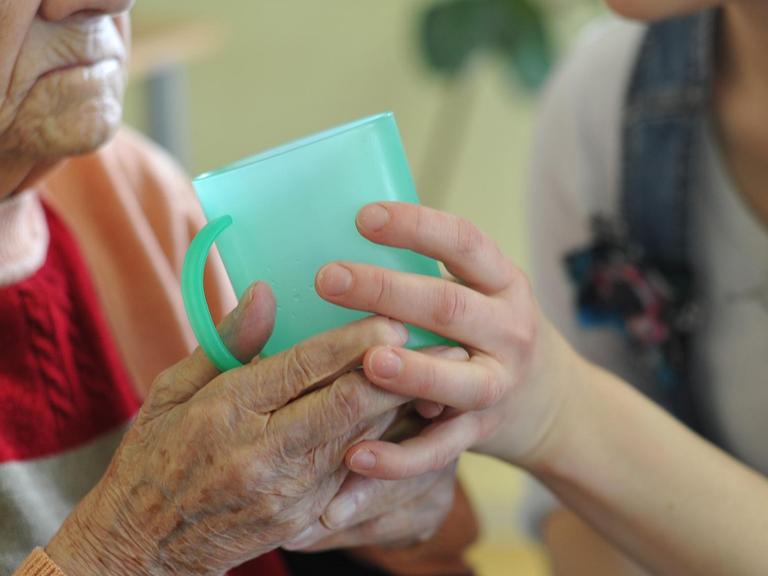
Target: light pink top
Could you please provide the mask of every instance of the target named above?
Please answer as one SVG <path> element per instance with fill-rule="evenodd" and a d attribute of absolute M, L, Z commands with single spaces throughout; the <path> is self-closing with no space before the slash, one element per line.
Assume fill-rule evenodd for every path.
<path fill-rule="evenodd" d="M 32 274 L 43 264 L 49 241 L 41 200 L 47 202 L 67 223 L 78 240 L 121 354 L 140 392 L 145 393 L 158 373 L 189 354 L 196 345 L 181 301 L 180 276 L 184 255 L 191 239 L 204 221 L 188 179 L 163 152 L 135 133 L 124 129 L 110 144 L 93 154 L 69 160 L 34 188 L 0 202 L 0 285 L 9 285 Z M 214 319 L 218 320 L 235 305 L 235 299 L 218 258 L 213 257 L 208 266 L 206 288 Z"/>

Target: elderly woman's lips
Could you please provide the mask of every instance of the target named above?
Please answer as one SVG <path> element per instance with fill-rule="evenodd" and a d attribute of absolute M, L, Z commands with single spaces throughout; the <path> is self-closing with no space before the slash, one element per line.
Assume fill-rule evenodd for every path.
<path fill-rule="evenodd" d="M 41 80 L 54 75 L 83 69 L 91 69 L 94 71 L 101 69 L 105 70 L 119 67 L 120 61 L 116 58 L 107 58 L 96 61 L 87 61 L 64 65 L 47 71 L 38 78 Z"/>

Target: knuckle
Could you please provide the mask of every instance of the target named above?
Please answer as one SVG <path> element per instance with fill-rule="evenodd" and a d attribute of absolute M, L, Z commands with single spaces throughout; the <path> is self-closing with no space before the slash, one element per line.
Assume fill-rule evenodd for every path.
<path fill-rule="evenodd" d="M 447 464 L 449 460 L 443 449 L 437 449 L 432 451 L 428 459 L 428 470 L 433 471 L 438 470 L 444 468 Z"/>
<path fill-rule="evenodd" d="M 421 398 L 432 398 L 437 385 L 438 376 L 434 362 L 425 361 L 422 365 L 420 371 L 421 373 L 416 388 L 416 397 Z"/>
<path fill-rule="evenodd" d="M 186 378 L 178 366 L 173 366 L 162 371 L 155 379 L 149 393 L 146 404 L 152 407 L 154 411 L 162 411 L 171 408 L 179 402 L 179 394 L 177 390 L 185 385 Z"/>
<path fill-rule="evenodd" d="M 502 336 L 508 348 L 526 354 L 531 350 L 535 343 L 538 332 L 538 322 L 535 315 L 527 311 L 514 317 L 507 322 L 503 331 Z"/>
<path fill-rule="evenodd" d="M 290 349 L 284 359 L 284 381 L 301 389 L 310 385 L 316 381 L 318 376 L 315 366 L 316 362 L 314 356 L 307 346 L 300 344 Z"/>
<path fill-rule="evenodd" d="M 365 387 L 358 385 L 357 379 L 351 379 L 343 378 L 338 380 L 332 385 L 333 393 L 331 396 L 338 412 L 343 422 L 349 426 L 361 420 L 367 404 L 364 392 Z"/>
<path fill-rule="evenodd" d="M 476 226 L 469 221 L 463 218 L 459 218 L 456 223 L 455 240 L 455 249 L 458 254 L 465 258 L 470 258 L 481 252 L 486 243 L 486 237 Z"/>
<path fill-rule="evenodd" d="M 228 405 L 224 402 L 216 398 L 212 398 L 204 400 L 192 401 L 187 407 L 186 416 L 187 432 L 192 438 L 196 438 L 210 436 L 214 431 L 219 434 L 231 428 L 231 423 L 232 415 Z"/>
<path fill-rule="evenodd" d="M 530 351 L 533 347 L 537 339 L 538 331 L 538 322 L 534 315 L 529 315 L 524 321 L 520 323 L 518 338 L 521 347 L 526 351 Z"/>
<path fill-rule="evenodd" d="M 425 206 L 421 205 L 417 205 L 415 208 L 415 229 L 417 234 L 423 234 L 427 230 L 431 224 L 432 214 Z"/>
<path fill-rule="evenodd" d="M 486 409 L 498 403 L 503 395 L 503 386 L 501 377 L 496 370 L 486 370 L 484 374 L 477 392 L 476 403 L 479 409 Z"/>
<path fill-rule="evenodd" d="M 506 258 L 502 250 L 498 245 L 494 244 L 498 256 L 502 263 L 501 265 L 500 274 L 506 289 L 516 285 L 522 278 L 527 282 L 527 277 L 513 262 Z"/>
<path fill-rule="evenodd" d="M 392 344 L 394 342 L 400 342 L 399 337 L 388 318 L 382 317 L 375 317 L 370 319 L 371 327 L 369 334 L 370 341 L 363 347 L 366 349 L 370 348 L 371 346 Z"/>
<path fill-rule="evenodd" d="M 373 273 L 373 283 L 375 290 L 373 293 L 371 301 L 372 306 L 377 309 L 387 305 L 388 303 L 392 301 L 392 291 L 393 289 L 391 277 L 385 271 L 378 270 Z"/>
<path fill-rule="evenodd" d="M 285 514 L 285 503 L 279 496 L 271 494 L 264 494 L 259 499 L 258 508 L 260 516 L 263 518 L 271 520 L 276 520 Z M 281 522 L 282 525 L 285 522 Z"/>
<path fill-rule="evenodd" d="M 152 393 L 154 394 L 164 390 L 171 386 L 174 381 L 177 370 L 177 367 L 173 366 L 161 371 L 155 380 L 152 389 Z"/>
<path fill-rule="evenodd" d="M 515 287 L 516 299 L 519 304 L 529 310 L 537 308 L 537 305 L 534 288 L 530 279 L 525 273 L 514 267 L 514 279 L 513 284 Z"/>
<path fill-rule="evenodd" d="M 434 316 L 433 318 L 436 324 L 440 326 L 448 326 L 455 325 L 468 315 L 468 300 L 466 295 L 457 285 L 444 281 L 435 296 Z"/>
<path fill-rule="evenodd" d="M 523 270 L 511 262 L 507 262 L 507 294 L 511 296 L 512 300 L 523 306 L 529 307 L 531 303 L 535 301 L 535 294 L 531 280 Z"/>
<path fill-rule="evenodd" d="M 302 532 L 307 526 L 307 520 L 304 514 L 298 513 L 294 513 L 288 515 L 284 514 L 285 517 L 281 519 L 280 526 L 281 531 L 289 538 L 294 537 Z"/>

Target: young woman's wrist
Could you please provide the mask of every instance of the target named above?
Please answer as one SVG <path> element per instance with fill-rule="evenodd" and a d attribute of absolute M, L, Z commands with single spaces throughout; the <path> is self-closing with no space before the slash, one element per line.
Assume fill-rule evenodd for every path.
<path fill-rule="evenodd" d="M 494 437 L 478 446 L 478 451 L 532 471 L 539 467 L 544 467 L 562 451 L 560 447 L 568 438 L 574 417 L 571 412 L 581 410 L 573 398 L 579 395 L 578 391 L 588 380 L 588 363 L 577 354 L 553 326 L 546 319 L 542 319 L 537 339 L 536 350 L 528 370 L 528 376 L 519 386 L 528 388 L 519 394 L 512 394 L 508 400 L 509 405 L 503 412 L 505 417 Z"/>
<path fill-rule="evenodd" d="M 549 475 L 566 476 L 572 471 L 571 467 L 577 459 L 580 452 L 591 449 L 589 443 L 584 440 L 591 435 L 589 429 L 594 422 L 594 416 L 590 411 L 590 398 L 596 393 L 594 389 L 598 378 L 595 367 L 572 350 L 572 357 L 568 362 L 567 374 L 560 396 L 560 400 L 546 434 L 532 452 L 519 464 L 535 476 L 544 477 Z"/>

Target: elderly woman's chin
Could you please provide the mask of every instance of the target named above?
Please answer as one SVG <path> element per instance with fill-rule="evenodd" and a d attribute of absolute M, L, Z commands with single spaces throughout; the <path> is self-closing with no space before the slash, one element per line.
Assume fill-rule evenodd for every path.
<path fill-rule="evenodd" d="M 5 140 L 3 149 L 14 148 L 15 152 L 27 157 L 50 161 L 92 152 L 108 142 L 120 126 L 122 119 L 125 78 L 122 66 L 113 60 L 102 64 L 99 68 L 66 70 L 39 80 L 20 105 L 12 126 L 0 139 Z"/>

